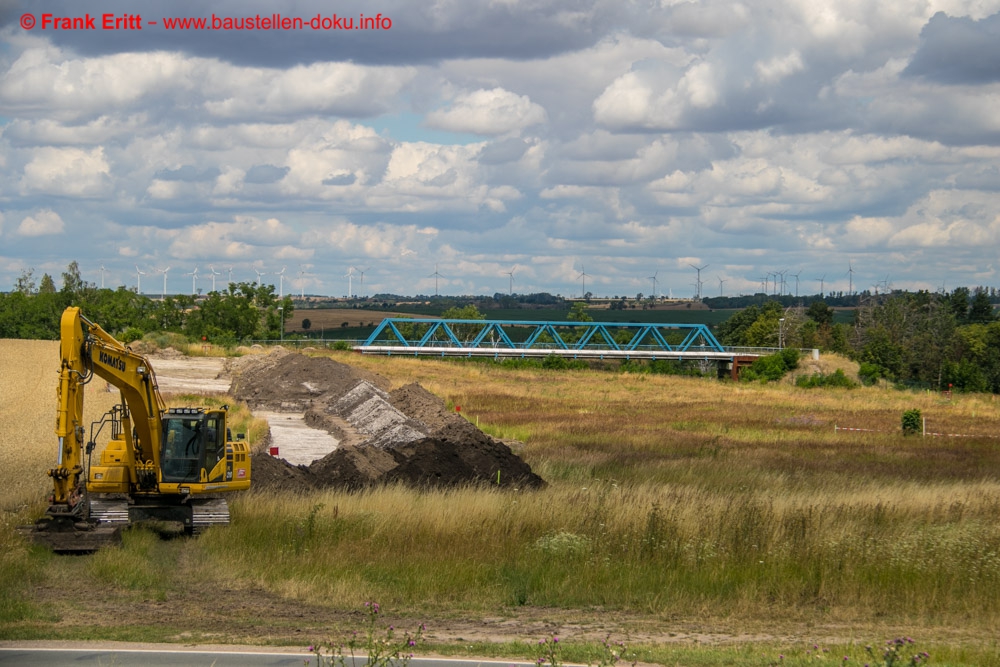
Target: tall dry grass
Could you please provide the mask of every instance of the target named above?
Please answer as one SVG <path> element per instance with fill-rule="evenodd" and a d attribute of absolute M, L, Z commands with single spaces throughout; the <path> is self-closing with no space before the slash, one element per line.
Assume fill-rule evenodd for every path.
<path fill-rule="evenodd" d="M 191 587 L 270 591 L 293 598 L 349 609 L 376 598 L 396 608 L 462 615 L 530 605 L 577 609 L 603 608 L 659 619 L 721 620 L 741 628 L 797 622 L 859 628 L 948 629 L 993 637 L 1000 631 L 1000 441 L 1000 412 L 993 397 L 908 393 L 884 389 L 804 390 L 791 386 L 737 385 L 697 379 L 587 371 L 513 370 L 491 366 L 342 354 L 334 358 L 384 374 L 396 386 L 418 381 L 489 432 L 523 441 L 519 452 L 551 485 L 541 492 L 503 492 L 487 488 L 424 492 L 395 487 L 350 494 L 335 492 L 288 495 L 250 493 L 232 502 L 233 524 L 184 544 Z M 85 573 L 98 585 L 140 588 L 148 584 L 142 577 L 115 579 L 115 571 L 139 572 L 144 558 L 156 559 L 143 541 L 120 556 L 106 555 Z M 972 438 L 902 438 L 901 412 L 921 408 L 933 430 L 979 435 Z M 21 580 L 39 576 L 41 565 L 7 556 Z M 28 470 L 27 459 L 17 458 L 8 479 L 44 475 L 41 453 L 37 471 Z M 0 580 L 0 614 L 19 603 Z M 876 429 L 878 433 L 834 432 L 834 425 Z M 36 407 L 23 404 L 16 419 L 34 418 Z M 49 382 L 39 381 L 39 390 L 55 397 Z M 1 486 L 3 508 L 15 502 Z"/>
<path fill-rule="evenodd" d="M 209 535 L 200 543 L 225 577 L 225 555 L 247 566 L 239 577 L 284 594 L 314 601 L 382 599 L 417 608 L 487 610 L 505 606 L 608 607 L 658 615 L 723 616 L 750 622 L 796 618 L 852 623 L 951 624 L 995 630 L 1000 623 L 1000 478 L 999 414 L 992 396 L 942 396 L 882 389 L 804 390 L 786 385 L 741 385 L 686 378 L 579 371 L 512 370 L 484 365 L 340 355 L 338 359 L 382 373 L 396 386 L 418 381 L 494 434 L 524 439 L 523 455 L 552 485 L 537 493 L 504 493 L 481 488 L 424 493 L 398 488 L 356 494 L 326 493 L 295 497 L 250 495 L 237 505 L 230 531 Z M 918 406 L 936 430 L 980 434 L 973 438 L 903 438 L 900 427 L 901 412 Z M 878 433 L 834 432 L 834 425 L 876 429 Z"/>

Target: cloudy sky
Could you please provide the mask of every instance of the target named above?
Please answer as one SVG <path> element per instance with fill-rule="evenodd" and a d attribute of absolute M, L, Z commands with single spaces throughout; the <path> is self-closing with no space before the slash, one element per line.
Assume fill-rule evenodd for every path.
<path fill-rule="evenodd" d="M 489 294 L 514 290 L 579 295 L 582 285 L 599 296 L 653 292 L 692 297 L 699 265 L 704 295 L 758 292 L 768 272 L 785 272 L 788 291 L 806 293 L 865 288 L 877 284 L 934 290 L 962 285 L 1000 285 L 1000 0 L 659 0 L 493 0 L 232 2 L 0 1 L 0 289 L 8 290 L 25 268 L 57 275 L 75 259 L 87 280 L 134 287 L 140 268 L 143 292 L 159 294 L 166 266 L 169 292 L 191 292 L 193 270 L 203 291 L 228 279 L 280 281 L 274 274 L 285 267 L 284 291 L 344 295 L 364 278 L 364 292 L 440 293 Z M 170 30 L 165 18 L 269 18 L 279 8 L 284 17 L 305 19 L 304 30 Z M 342 21 L 381 14 L 376 30 L 312 30 L 308 21 L 335 15 Z M 95 30 L 55 30 L 45 15 L 86 18 L 95 17 Z M 105 14 L 126 19 L 119 30 L 101 29 Z"/>

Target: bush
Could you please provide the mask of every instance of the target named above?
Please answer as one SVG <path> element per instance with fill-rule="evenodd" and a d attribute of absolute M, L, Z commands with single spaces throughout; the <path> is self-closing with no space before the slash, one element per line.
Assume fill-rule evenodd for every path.
<path fill-rule="evenodd" d="M 130 326 L 124 330 L 119 337 L 119 340 L 124 344 L 128 344 L 133 342 L 142 338 L 143 334 L 142 330 L 134 326 Z"/>
<path fill-rule="evenodd" d="M 918 409 L 911 409 L 904 412 L 902 416 L 902 429 L 904 436 L 909 436 L 922 432 L 922 412 Z"/>
<path fill-rule="evenodd" d="M 841 369 L 837 369 L 834 373 L 827 375 L 820 373 L 816 373 L 811 376 L 799 376 L 796 380 L 796 386 L 803 388 L 828 387 L 854 388 L 857 384 L 846 376 Z"/>
<path fill-rule="evenodd" d="M 872 386 L 876 384 L 880 378 L 885 376 L 885 370 L 876 364 L 865 362 L 861 362 L 859 369 L 859 378 L 864 386 Z"/>
<path fill-rule="evenodd" d="M 740 378 L 745 381 L 758 381 L 763 382 L 776 381 L 782 378 L 788 370 L 782 351 L 771 355 L 764 356 L 759 358 L 748 368 L 743 371 Z"/>
<path fill-rule="evenodd" d="M 797 368 L 800 355 L 800 351 L 796 348 L 785 348 L 779 353 L 783 360 L 787 370 L 793 370 Z"/>

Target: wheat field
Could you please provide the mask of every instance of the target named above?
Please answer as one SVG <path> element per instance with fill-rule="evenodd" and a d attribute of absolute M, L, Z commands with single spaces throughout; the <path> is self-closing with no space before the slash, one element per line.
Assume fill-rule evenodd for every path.
<path fill-rule="evenodd" d="M 17 340 L 0 340 L 0 490 L 0 508 L 6 514 L 42 504 L 52 487 L 46 471 L 55 466 L 58 451 L 55 433 L 57 406 L 56 393 L 59 368 L 59 343 L 55 341 Z M 105 382 L 95 378 L 85 389 L 85 418 L 88 423 L 98 418 L 119 400 L 119 392 L 109 392 Z"/>

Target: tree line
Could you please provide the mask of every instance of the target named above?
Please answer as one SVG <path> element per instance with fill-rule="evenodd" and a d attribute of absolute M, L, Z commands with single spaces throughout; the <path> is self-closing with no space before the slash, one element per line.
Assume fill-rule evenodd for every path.
<path fill-rule="evenodd" d="M 777 300 L 749 306 L 718 326 L 716 336 L 724 345 L 741 346 L 814 348 L 843 354 L 859 362 L 861 379 L 869 384 L 883 378 L 901 386 L 1000 393 L 1000 327 L 989 294 L 985 289 L 960 287 L 950 293 L 910 292 L 897 291 L 887 295 L 869 295 L 855 307 L 853 324 L 833 323 L 833 308 L 824 301 L 814 301 L 807 307 L 785 307 Z"/>
<path fill-rule="evenodd" d="M 162 299 L 153 299 L 126 288 L 104 289 L 82 280 L 77 262 L 73 261 L 62 274 L 62 284 L 59 289 L 50 275 L 44 274 L 37 280 L 32 270 L 23 271 L 10 293 L 0 293 L 0 338 L 58 339 L 61 315 L 67 306 L 79 306 L 84 315 L 123 342 L 130 342 L 152 332 L 170 332 L 182 334 L 193 340 L 204 340 L 229 347 L 247 341 L 280 338 L 282 322 L 292 318 L 294 309 L 291 297 L 278 298 L 272 285 L 256 285 L 252 283 L 230 283 L 225 290 L 211 292 L 201 299 L 186 295 L 167 296 Z"/>

